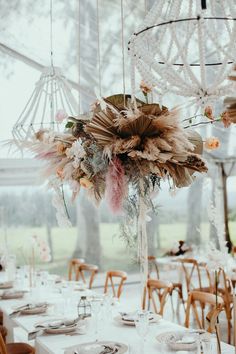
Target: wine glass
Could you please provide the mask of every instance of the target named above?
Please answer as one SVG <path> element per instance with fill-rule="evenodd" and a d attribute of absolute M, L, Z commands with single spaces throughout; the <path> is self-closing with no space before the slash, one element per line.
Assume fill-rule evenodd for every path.
<path fill-rule="evenodd" d="M 101 309 L 102 302 L 101 299 L 96 299 L 96 298 L 91 300 L 91 306 L 92 316 L 94 317 L 95 323 L 95 341 L 98 342 L 98 319 Z"/>
<path fill-rule="evenodd" d="M 136 329 L 139 336 L 140 336 L 142 344 L 141 347 L 141 353 L 144 353 L 144 349 L 145 345 L 146 337 L 148 333 L 149 329 L 149 312 L 145 311 L 138 311 L 136 315 L 134 320 Z"/>

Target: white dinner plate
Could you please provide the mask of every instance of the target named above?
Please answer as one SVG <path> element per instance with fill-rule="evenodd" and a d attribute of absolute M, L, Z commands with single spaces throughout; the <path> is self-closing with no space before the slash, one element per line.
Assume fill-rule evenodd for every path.
<path fill-rule="evenodd" d="M 64 354 L 74 354 L 76 350 L 81 354 L 100 354 L 102 350 L 104 350 L 106 346 L 111 348 L 113 349 L 117 349 L 116 353 L 119 354 L 127 353 L 128 349 L 127 345 L 122 343 L 109 341 L 101 341 L 97 342 L 94 342 L 81 344 L 67 349 Z"/>
<path fill-rule="evenodd" d="M 131 320 L 127 320 L 123 319 L 120 315 L 118 317 L 117 315 L 114 319 L 117 323 L 130 326 L 135 326 L 135 322 Z M 157 314 L 153 314 L 150 319 L 149 322 L 152 323 L 159 323 L 162 318 L 162 316 Z"/>

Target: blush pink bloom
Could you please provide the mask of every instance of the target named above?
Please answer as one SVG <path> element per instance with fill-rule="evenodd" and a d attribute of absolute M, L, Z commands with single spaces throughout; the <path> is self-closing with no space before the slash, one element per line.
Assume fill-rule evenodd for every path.
<path fill-rule="evenodd" d="M 204 116 L 205 116 L 209 119 L 213 121 L 214 120 L 213 111 L 211 106 L 207 106 L 204 111 Z"/>
<path fill-rule="evenodd" d="M 62 121 L 68 118 L 68 114 L 63 110 L 61 109 L 59 110 L 58 110 L 55 117 L 55 121 L 59 123 L 60 123 L 64 122 Z"/>
<path fill-rule="evenodd" d="M 151 93 L 153 88 L 152 86 L 148 85 L 142 80 L 140 84 L 140 88 L 142 92 L 146 95 L 149 93 Z"/>
<path fill-rule="evenodd" d="M 118 157 L 114 157 L 110 163 L 106 177 L 106 187 L 105 196 L 109 206 L 112 212 L 115 214 L 121 213 L 124 199 L 127 193 L 127 181 L 125 175 L 125 171 L 120 159 Z"/>
<path fill-rule="evenodd" d="M 208 138 L 205 142 L 205 148 L 209 150 L 214 150 L 218 148 L 219 148 L 220 144 L 220 142 L 218 138 L 216 137 L 212 137 Z"/>
<path fill-rule="evenodd" d="M 232 123 L 230 117 L 229 113 L 226 111 L 222 113 L 221 116 L 220 116 L 225 128 L 228 128 L 231 124 Z"/>

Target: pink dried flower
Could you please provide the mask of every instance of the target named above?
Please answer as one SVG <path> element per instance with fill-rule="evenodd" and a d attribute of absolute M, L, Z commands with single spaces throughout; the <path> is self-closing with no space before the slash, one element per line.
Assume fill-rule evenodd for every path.
<path fill-rule="evenodd" d="M 60 123 L 64 122 L 62 121 L 68 118 L 68 115 L 63 109 L 59 109 L 56 114 L 55 119 L 56 122 Z"/>
<path fill-rule="evenodd" d="M 125 175 L 125 171 L 120 159 L 118 157 L 114 157 L 116 158 L 113 158 L 108 168 L 108 171 L 106 177 L 106 189 L 105 193 L 106 199 L 111 210 L 114 214 L 118 214 L 122 211 L 122 207 L 123 201 L 127 193 L 127 181 Z"/>
<path fill-rule="evenodd" d="M 231 124 L 232 123 L 230 117 L 229 113 L 226 111 L 222 113 L 221 116 L 220 116 L 225 128 L 228 128 Z"/>
<path fill-rule="evenodd" d="M 207 106 L 204 111 L 204 116 L 205 116 L 209 119 L 213 121 L 214 120 L 213 111 L 211 106 Z"/>
<path fill-rule="evenodd" d="M 205 148 L 211 150 L 213 150 L 219 148 L 220 144 L 220 142 L 218 138 L 216 137 L 212 137 L 208 138 L 205 142 Z"/>
<path fill-rule="evenodd" d="M 140 84 L 140 88 L 144 95 L 148 95 L 147 94 L 152 92 L 153 87 L 147 84 L 142 80 Z"/>

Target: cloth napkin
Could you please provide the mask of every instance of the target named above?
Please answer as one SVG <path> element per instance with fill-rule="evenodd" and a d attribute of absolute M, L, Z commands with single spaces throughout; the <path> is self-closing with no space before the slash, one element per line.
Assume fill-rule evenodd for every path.
<path fill-rule="evenodd" d="M 29 309 L 39 308 L 43 307 L 47 307 L 49 305 L 45 302 L 41 302 L 41 303 L 32 304 L 30 303 L 20 306 L 14 309 L 14 310 L 9 316 L 9 317 L 13 317 L 17 315 L 20 315 L 22 311 Z"/>
<path fill-rule="evenodd" d="M 81 319 L 79 318 L 77 318 L 72 320 L 70 319 L 56 320 L 46 321 L 35 325 L 35 331 L 28 333 L 28 340 L 36 339 L 37 335 L 41 335 L 44 331 L 46 329 L 57 329 L 73 327 L 81 321 Z"/>

